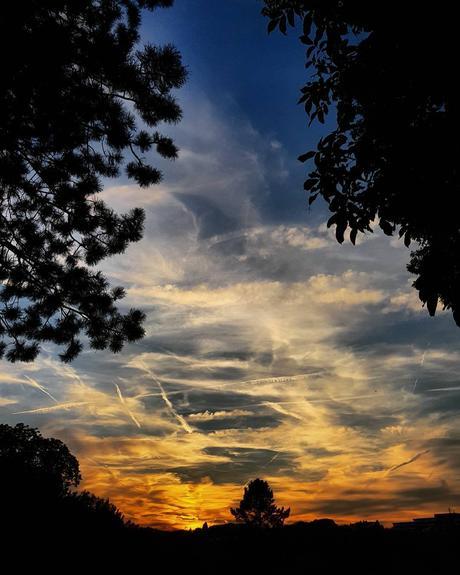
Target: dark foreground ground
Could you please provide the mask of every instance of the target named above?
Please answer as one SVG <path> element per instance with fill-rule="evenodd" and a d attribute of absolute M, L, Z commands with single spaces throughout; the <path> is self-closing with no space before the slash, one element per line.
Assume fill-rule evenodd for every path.
<path fill-rule="evenodd" d="M 21 573 L 32 568 L 32 572 L 61 572 L 106 573 L 110 572 L 196 574 L 246 573 L 307 574 L 351 573 L 364 574 L 409 574 L 428 573 L 439 574 L 459 572 L 460 558 L 460 531 L 453 529 L 444 531 L 411 533 L 372 527 L 337 527 L 325 521 L 307 524 L 295 524 L 279 529 L 260 531 L 232 525 L 188 532 L 163 532 L 137 527 L 110 530 L 86 528 L 82 531 L 67 525 L 55 529 L 35 527 L 31 530 L 24 527 L 6 528 L 2 536 L 1 563 L 12 566 L 3 573 Z"/>

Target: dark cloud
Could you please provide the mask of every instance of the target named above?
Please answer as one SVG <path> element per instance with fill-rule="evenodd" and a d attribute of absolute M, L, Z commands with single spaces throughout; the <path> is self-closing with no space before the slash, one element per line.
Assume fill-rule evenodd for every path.
<path fill-rule="evenodd" d="M 396 511 L 398 507 L 397 502 L 390 500 L 381 499 L 378 494 L 374 497 L 366 497 L 351 499 L 327 499 L 315 502 L 308 506 L 302 508 L 299 512 L 311 513 L 313 512 L 320 515 L 326 515 L 343 516 L 348 517 L 352 515 L 356 515 L 364 517 L 376 516 L 380 513 L 386 513 Z"/>
<path fill-rule="evenodd" d="M 376 517 L 380 514 L 393 514 L 397 516 L 398 512 L 430 505 L 434 507 L 447 508 L 452 506 L 459 498 L 460 494 L 452 490 L 445 481 L 436 486 L 422 486 L 396 490 L 392 494 L 390 498 L 385 497 L 379 492 L 371 488 L 367 490 L 359 489 L 343 491 L 343 498 L 321 500 L 313 503 L 309 506 L 302 509 L 303 512 L 313 512 L 321 514 L 349 517 L 351 514 L 363 517 Z M 364 497 L 353 497 L 356 495 L 364 495 Z"/>
<path fill-rule="evenodd" d="M 187 417 L 194 414 L 230 411 L 237 409 L 247 410 L 253 407 L 259 409 L 259 400 L 249 395 L 241 393 L 209 390 L 190 387 L 171 385 L 162 383 L 169 400 L 173 403 L 174 407 L 181 416 Z M 140 400 L 148 412 L 150 411 L 154 412 L 160 409 L 164 406 L 164 400 L 161 396 L 156 394 L 158 389 L 154 387 L 152 390 L 155 395 L 151 396 L 141 397 Z M 210 422 L 200 422 L 199 418 L 192 418 L 191 423 L 199 426 L 203 423 L 209 424 L 210 429 L 214 423 Z M 221 429 L 222 427 L 216 427 L 216 429 Z M 219 426 L 219 422 L 215 424 Z M 242 423 L 246 422 L 241 420 Z"/>
<path fill-rule="evenodd" d="M 209 238 L 218 234 L 223 234 L 234 231 L 238 228 L 238 224 L 237 220 L 224 213 L 218 205 L 208 198 L 201 196 L 182 193 L 177 195 L 183 204 L 194 214 L 200 229 L 199 235 L 200 239 L 204 239 Z"/>
<path fill-rule="evenodd" d="M 243 349 L 238 349 L 232 350 L 224 349 L 205 353 L 200 356 L 204 359 L 221 360 L 235 360 L 245 362 L 251 361 L 252 363 L 259 364 L 267 368 L 273 361 L 274 357 L 273 351 L 259 352 Z"/>
<path fill-rule="evenodd" d="M 419 392 L 421 401 L 417 408 L 417 412 L 413 416 L 423 417 L 428 415 L 437 414 L 439 421 L 444 420 L 453 420 L 453 422 L 457 419 L 460 412 L 460 392 L 438 392 L 424 391 L 424 387 L 429 386 L 429 390 L 433 387 L 448 387 L 453 384 L 458 384 L 458 377 L 455 381 L 450 381 L 445 379 L 441 382 L 437 379 L 436 384 L 423 381 Z"/>
<path fill-rule="evenodd" d="M 431 455 L 435 458 L 438 464 L 444 464 L 453 470 L 457 476 L 460 472 L 460 436 L 456 435 L 448 435 L 448 436 L 430 439 L 424 442 L 424 447 L 430 450 Z"/>
<path fill-rule="evenodd" d="M 99 439 L 110 438 L 118 438 L 122 439 L 128 437 L 135 440 L 136 437 L 157 436 L 162 436 L 165 432 L 156 428 L 143 421 L 140 429 L 131 421 L 128 415 L 126 415 L 126 423 L 114 425 L 93 423 L 89 422 L 79 424 L 80 429 L 86 429 L 93 436 Z"/>
<path fill-rule="evenodd" d="M 279 425 L 281 420 L 276 417 L 267 415 L 252 415 L 250 416 L 245 416 L 222 418 L 202 421 L 194 419 L 192 421 L 193 427 L 204 432 L 212 432 L 227 429 L 260 429 L 264 428 L 275 427 Z"/>
<path fill-rule="evenodd" d="M 217 350 L 205 353 L 202 356 L 203 359 L 220 360 L 228 360 L 249 361 L 254 359 L 256 355 L 255 353 L 249 350 L 241 349 L 230 350 Z"/>
<path fill-rule="evenodd" d="M 365 496 L 369 496 L 371 495 L 375 496 L 379 494 L 379 491 L 371 488 L 354 488 L 352 489 L 346 489 L 341 492 L 341 494 L 348 497 L 349 496 L 353 497 L 365 495 Z"/>
<path fill-rule="evenodd" d="M 189 394 L 189 399 L 190 405 L 187 411 L 183 411 L 181 415 L 188 415 L 192 413 L 208 411 L 218 411 L 245 408 L 259 405 L 260 399 L 248 394 L 240 393 L 230 391 L 216 391 L 212 390 L 194 389 Z"/>
<path fill-rule="evenodd" d="M 247 252 L 248 241 L 245 233 L 237 236 L 225 237 L 217 236 L 208 248 L 210 255 L 221 258 L 239 256 L 243 255 Z"/>
<path fill-rule="evenodd" d="M 165 358 L 169 356 L 173 360 L 171 354 L 186 358 L 193 357 L 200 352 L 200 347 L 199 338 L 185 337 L 185 331 L 177 333 L 174 329 L 174 325 L 170 325 L 168 329 L 162 329 L 160 334 L 156 334 L 148 336 L 136 344 L 134 356 L 143 353 L 154 353 L 163 354 Z M 180 320 L 180 315 L 175 314 L 174 321 Z"/>
<path fill-rule="evenodd" d="M 354 428 L 359 428 L 369 433 L 374 433 L 380 431 L 382 428 L 393 425 L 397 425 L 400 421 L 398 417 L 392 415 L 373 413 L 364 413 L 346 406 L 347 411 L 336 411 L 331 416 L 335 424 L 342 426 Z M 339 410 L 341 408 L 337 406 Z"/>
<path fill-rule="evenodd" d="M 341 454 L 343 452 L 336 450 L 332 451 L 325 448 L 307 448 L 303 453 L 308 454 L 314 457 L 319 459 L 324 458 L 333 457 Z"/>
<path fill-rule="evenodd" d="M 446 482 L 442 482 L 439 486 L 424 486 L 407 489 L 398 490 L 396 493 L 396 498 L 399 503 L 406 507 L 413 506 L 418 506 L 429 503 L 445 503 L 449 507 L 459 499 L 459 493 L 453 492 Z"/>
<path fill-rule="evenodd" d="M 208 447 L 202 451 L 208 455 L 228 458 L 230 462 L 208 462 L 200 465 L 177 467 L 170 470 L 178 475 L 183 482 L 198 482 L 208 477 L 215 484 L 230 483 L 245 483 L 249 480 L 259 476 L 280 476 L 295 473 L 297 468 L 295 457 L 288 453 L 265 449 Z M 324 473 L 313 471 L 301 470 L 305 481 L 315 481 L 323 477 Z"/>
<path fill-rule="evenodd" d="M 431 330 L 432 318 L 419 314 L 407 316 L 400 310 L 379 315 L 378 322 L 370 321 L 368 316 L 360 318 L 360 329 L 352 330 L 339 334 L 337 340 L 339 344 L 347 344 L 357 350 L 364 351 L 371 357 L 388 357 L 405 349 L 412 351 L 415 346 L 425 348 L 431 336 Z"/>
<path fill-rule="evenodd" d="M 357 466 L 353 468 L 353 471 L 357 473 L 370 473 L 379 472 L 387 470 L 387 466 L 384 465 L 379 463 L 375 463 L 377 464 L 368 464 Z"/>

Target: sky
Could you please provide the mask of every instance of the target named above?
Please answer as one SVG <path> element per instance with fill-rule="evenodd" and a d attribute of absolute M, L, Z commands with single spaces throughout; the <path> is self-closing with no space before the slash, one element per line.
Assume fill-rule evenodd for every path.
<path fill-rule="evenodd" d="M 112 500 L 130 520 L 162 529 L 189 528 L 231 521 L 230 508 L 239 502 L 245 483 L 259 476 L 271 484 L 278 504 L 291 507 L 290 521 L 329 517 L 339 522 L 377 519 L 388 522 L 446 511 L 460 502 L 460 381 L 460 332 L 447 311 L 430 318 L 411 286 L 413 279 L 406 270 L 409 252 L 399 240 L 376 232 L 340 246 L 326 227 L 327 211 L 318 202 L 309 211 L 302 186 L 307 170 L 295 158 L 311 148 L 328 127 L 307 126 L 302 108 L 295 103 L 306 77 L 303 49 L 294 32 L 288 37 L 268 33 L 258 0 L 177 0 L 173 8 L 145 15 L 142 31 L 143 41 L 176 44 L 189 71 L 189 81 L 178 94 L 184 118 L 176 127 L 165 127 L 181 150 L 174 164 L 154 159 L 166 176 L 161 184 L 143 191 L 126 180 L 108 182 L 101 197 L 120 212 L 141 205 L 147 216 L 144 238 L 121 255 L 105 261 L 102 268 L 113 284 L 127 287 L 126 307 L 141 307 L 147 314 L 147 337 L 116 355 L 87 349 L 69 366 L 59 362 L 56 349 L 48 346 L 33 364 L 0 365 L 0 422 L 14 424 L 21 421 L 65 442 L 80 461 L 83 478 L 81 487 Z"/>

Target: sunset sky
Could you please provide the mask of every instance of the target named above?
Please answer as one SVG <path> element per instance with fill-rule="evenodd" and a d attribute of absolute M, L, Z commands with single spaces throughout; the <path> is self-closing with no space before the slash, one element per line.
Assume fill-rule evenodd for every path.
<path fill-rule="evenodd" d="M 113 283 L 129 289 L 123 307 L 141 307 L 148 315 L 146 338 L 115 355 L 86 349 L 73 364 L 63 365 L 50 345 L 33 364 L 0 364 L 0 421 L 8 424 L 23 422 L 65 442 L 80 461 L 84 488 L 111 499 L 130 520 L 160 528 L 187 528 L 230 521 L 229 507 L 240 501 L 244 484 L 258 476 L 269 481 L 278 503 L 292 508 L 290 521 L 327 517 L 343 522 L 364 519 L 397 520 L 446 511 L 460 503 L 460 331 L 446 311 L 430 319 L 411 286 L 413 280 L 405 268 L 410 253 L 399 240 L 377 232 L 340 246 L 326 227 L 327 211 L 319 202 L 309 212 L 303 187 L 307 168 L 295 158 L 312 147 L 329 126 L 308 128 L 303 110 L 295 104 L 306 77 L 303 50 L 296 33 L 267 35 L 267 23 L 260 15 L 261 3 L 256 0 L 177 0 L 173 8 L 144 15 L 143 41 L 176 44 L 189 70 L 188 85 L 177 94 L 184 111 L 179 125 L 165 128 L 181 150 L 176 162 L 158 161 L 165 175 L 163 183 L 143 191 L 124 180 L 108 182 L 102 197 L 120 212 L 141 205 L 147 215 L 144 239 L 121 256 L 104 261 L 103 269 Z"/>

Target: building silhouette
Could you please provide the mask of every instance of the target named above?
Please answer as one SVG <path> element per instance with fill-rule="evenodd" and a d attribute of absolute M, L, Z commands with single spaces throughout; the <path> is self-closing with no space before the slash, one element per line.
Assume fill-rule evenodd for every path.
<path fill-rule="evenodd" d="M 440 513 L 436 514 L 432 517 L 415 518 L 411 521 L 397 522 L 393 523 L 393 529 L 401 531 L 414 531 L 418 532 L 425 531 L 442 531 L 457 528 L 455 529 L 460 529 L 460 513 L 450 511 L 447 513 Z"/>

